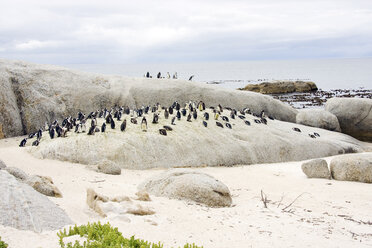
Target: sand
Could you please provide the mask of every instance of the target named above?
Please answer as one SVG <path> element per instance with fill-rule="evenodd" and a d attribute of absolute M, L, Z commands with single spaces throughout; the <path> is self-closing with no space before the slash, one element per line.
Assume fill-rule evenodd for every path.
<path fill-rule="evenodd" d="M 22 169 L 27 173 L 52 177 L 55 184 L 62 192 L 64 198 L 49 198 L 63 209 L 76 224 L 98 221 L 109 222 L 120 230 L 127 238 L 131 235 L 154 242 L 162 241 L 166 247 L 177 247 L 189 242 L 209 247 L 372 247 L 372 197 L 370 184 L 319 179 L 309 179 L 301 172 L 301 162 L 293 162 L 231 167 L 216 167 L 194 168 L 192 170 L 208 173 L 220 180 L 228 186 L 233 196 L 233 208 L 210 208 L 193 203 L 151 196 L 152 201 L 140 203 L 153 209 L 156 213 L 148 216 L 136 216 L 128 214 L 121 218 L 114 214 L 102 219 L 86 205 L 86 188 L 92 188 L 98 192 L 109 196 L 126 195 L 134 198 L 138 186 L 144 179 L 162 172 L 166 169 L 136 170 L 123 169 L 121 175 L 106 175 L 86 169 L 84 165 L 45 159 L 41 160 L 32 156 L 25 150 L 17 146 L 21 137 L 0 140 L 0 158 L 9 166 L 14 166 Z M 44 232 L 40 234 L 28 231 L 21 231 L 0 225 L 0 236 L 13 248 L 59 247 L 56 231 Z M 260 194 L 262 189 L 269 201 L 268 208 L 264 208 Z M 282 209 L 296 198 L 300 197 L 284 211 Z"/>

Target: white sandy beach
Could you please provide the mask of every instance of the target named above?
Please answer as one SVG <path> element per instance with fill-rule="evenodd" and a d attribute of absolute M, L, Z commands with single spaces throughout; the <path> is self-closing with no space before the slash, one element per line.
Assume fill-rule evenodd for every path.
<path fill-rule="evenodd" d="M 134 235 L 139 238 L 155 242 L 162 241 L 166 247 L 178 247 L 188 242 L 209 247 L 372 247 L 372 217 L 371 184 L 320 179 L 309 179 L 301 172 L 301 162 L 296 162 L 230 167 L 208 167 L 191 169 L 212 175 L 227 185 L 233 195 L 233 206 L 229 208 L 210 208 L 193 203 L 152 196 L 152 202 L 137 202 L 144 206 L 148 206 L 157 213 L 153 215 L 137 216 L 128 214 L 124 216 L 113 215 L 103 218 L 88 208 L 86 201 L 86 188 L 92 188 L 98 192 L 108 196 L 124 195 L 134 197 L 138 186 L 144 179 L 164 171 L 163 169 L 141 170 L 122 170 L 122 174 L 117 176 L 102 174 L 86 169 L 84 165 L 45 159 L 41 160 L 33 157 L 24 149 L 17 147 L 20 137 L 0 140 L 0 158 L 9 166 L 15 166 L 30 174 L 50 176 L 63 194 L 63 198 L 49 198 L 62 208 L 77 225 L 96 221 L 109 222 L 127 237 Z M 1 238 L 8 243 L 10 248 L 59 247 L 56 231 L 44 232 L 40 234 L 29 231 L 21 231 L 0 225 Z M 260 195 L 262 189 L 270 201 L 266 210 L 263 206 Z M 286 211 L 281 210 L 299 196 L 302 195 Z"/>

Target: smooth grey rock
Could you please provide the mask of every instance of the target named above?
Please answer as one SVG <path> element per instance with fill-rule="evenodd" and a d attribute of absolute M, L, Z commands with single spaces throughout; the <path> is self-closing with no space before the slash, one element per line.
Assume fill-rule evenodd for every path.
<path fill-rule="evenodd" d="M 37 232 L 52 230 L 56 230 L 68 225 L 72 224 L 72 222 L 65 212 L 48 199 L 47 197 L 37 192 L 28 185 L 17 181 L 14 177 L 4 170 L 0 170 L 0 193 L 1 197 L 0 206 L 0 224 L 22 230 L 29 230 Z"/>
<path fill-rule="evenodd" d="M 37 131 L 46 121 L 50 123 L 56 119 L 61 120 L 67 116 L 75 116 L 78 111 L 86 113 L 107 107 L 127 105 L 132 107 L 159 103 L 163 106 L 169 106 L 175 101 L 182 103 L 191 100 L 204 101 L 207 106 L 216 106 L 220 104 L 225 107 L 241 109 L 248 106 L 253 112 L 260 113 L 262 109 L 269 115 L 281 120 L 295 122 L 297 110 L 271 97 L 252 92 L 246 92 L 222 88 L 217 86 L 183 80 L 165 79 L 132 78 L 128 77 L 96 74 L 77 71 L 55 66 L 34 64 L 18 61 L 0 59 L 0 102 L 5 104 L 0 106 L 0 121 L 3 125 L 3 131 L 6 137 L 15 136 Z"/>
<path fill-rule="evenodd" d="M 231 195 L 228 187 L 218 180 L 207 174 L 203 173 L 186 170 L 175 169 L 161 174 L 148 179 L 139 186 L 139 190 L 144 190 L 156 196 L 164 196 L 169 198 L 186 200 L 190 200 L 195 202 L 204 204 L 211 207 L 229 207 L 232 202 Z"/>
<path fill-rule="evenodd" d="M 27 180 L 28 176 L 29 175 L 22 170 L 16 167 L 7 167 L 3 170 L 5 170 L 10 174 L 14 176 L 16 178 L 21 181 L 23 181 Z"/>
<path fill-rule="evenodd" d="M 47 196 L 54 197 L 58 197 L 58 198 L 62 197 L 62 195 L 60 191 L 54 184 L 51 178 L 43 176 L 34 175 L 29 177 L 28 177 L 26 181 L 24 182 L 26 183 L 32 187 L 38 192 Z"/>
<path fill-rule="evenodd" d="M 330 164 L 330 168 L 332 176 L 335 180 L 348 181 L 355 181 L 367 183 L 372 183 L 372 153 L 365 153 L 363 154 L 351 154 L 339 156 L 332 159 Z"/>
<path fill-rule="evenodd" d="M 308 178 L 325 178 L 330 179 L 331 177 L 331 175 L 326 160 L 322 159 L 316 159 L 306 162 L 304 162 L 301 167 L 303 169 L 302 170 Z"/>
<path fill-rule="evenodd" d="M 329 130 L 331 131 L 335 131 L 339 132 L 341 131 L 339 123 L 337 117 L 333 114 L 329 112 L 322 109 L 305 109 L 299 111 L 296 117 L 296 123 L 309 126 L 316 127 Z"/>
<path fill-rule="evenodd" d="M 121 168 L 113 162 L 107 160 L 102 162 L 97 166 L 98 172 L 99 172 L 107 174 L 116 175 L 120 175 L 121 173 Z"/>
<path fill-rule="evenodd" d="M 325 109 L 335 115 L 338 119 L 342 132 L 350 135 L 360 140 L 372 142 L 372 99 L 358 98 L 333 98 L 328 100 L 325 106 Z"/>

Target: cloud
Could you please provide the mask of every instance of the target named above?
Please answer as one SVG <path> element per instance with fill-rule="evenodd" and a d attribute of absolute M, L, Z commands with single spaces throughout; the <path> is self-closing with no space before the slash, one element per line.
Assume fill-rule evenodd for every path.
<path fill-rule="evenodd" d="M 372 0 L 315 0 L 311 1 L 299 0 L 264 0 L 260 1 L 242 0 L 223 1 L 219 0 L 167 0 L 155 1 L 145 0 L 129 1 L 109 0 L 105 1 L 91 0 L 74 1 L 14 0 L 3 3 L 0 12 L 0 57 L 16 59 L 24 59 L 46 63 L 106 63 L 207 61 L 216 60 L 221 61 L 228 60 L 292 58 L 370 56 L 372 52 L 370 44 L 372 33 Z"/>

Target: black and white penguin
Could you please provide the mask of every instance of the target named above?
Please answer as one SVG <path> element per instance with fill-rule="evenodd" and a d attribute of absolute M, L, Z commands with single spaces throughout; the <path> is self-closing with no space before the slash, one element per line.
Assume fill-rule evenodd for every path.
<path fill-rule="evenodd" d="M 187 121 L 190 122 L 191 122 L 191 117 L 192 119 L 190 112 L 187 117 Z"/>
<path fill-rule="evenodd" d="M 143 117 L 141 123 L 141 127 L 142 131 L 146 132 L 147 130 L 147 121 L 145 117 Z"/>
<path fill-rule="evenodd" d="M 111 129 L 115 129 L 115 122 L 113 118 L 111 118 L 111 122 L 110 123 Z"/>
<path fill-rule="evenodd" d="M 35 133 L 30 133 L 28 136 L 29 139 L 31 139 L 36 135 L 36 131 Z"/>
<path fill-rule="evenodd" d="M 193 81 L 192 80 L 195 75 L 193 75 L 189 77 L 189 81 Z"/>
<path fill-rule="evenodd" d="M 194 109 L 193 113 L 193 117 L 196 121 L 197 117 L 197 111 L 198 110 Z"/>
<path fill-rule="evenodd" d="M 164 115 L 165 119 L 168 119 L 169 117 L 169 113 L 167 108 L 165 108 Z"/>
<path fill-rule="evenodd" d="M 320 137 L 319 133 L 314 132 L 314 136 Z"/>
<path fill-rule="evenodd" d="M 106 128 L 106 123 L 103 123 L 101 127 L 101 131 L 102 133 L 105 132 Z"/>
<path fill-rule="evenodd" d="M 222 116 L 222 120 L 228 122 L 229 122 L 229 118 L 226 116 Z"/>
<path fill-rule="evenodd" d="M 208 121 L 209 119 L 209 114 L 210 113 L 206 112 L 204 114 L 204 119 Z"/>
<path fill-rule="evenodd" d="M 176 116 L 179 121 L 181 118 L 181 114 L 179 110 L 178 109 Z"/>
<path fill-rule="evenodd" d="M 168 131 L 172 131 L 173 130 L 172 127 L 165 125 L 164 124 L 163 128 Z"/>
<path fill-rule="evenodd" d="M 39 129 L 37 133 L 37 138 L 39 141 L 42 137 L 42 129 Z"/>
<path fill-rule="evenodd" d="M 176 117 L 172 117 L 171 121 L 171 125 L 175 125 L 175 121 Z"/>
<path fill-rule="evenodd" d="M 315 139 L 316 137 L 316 136 L 312 134 L 308 134 L 309 136 L 310 137 Z"/>
<path fill-rule="evenodd" d="M 20 142 L 19 147 L 25 147 L 25 146 L 27 142 L 27 138 L 25 138 Z"/>
<path fill-rule="evenodd" d="M 267 117 L 271 120 L 275 120 L 275 118 L 271 116 L 269 116 Z"/>
<path fill-rule="evenodd" d="M 124 119 L 120 127 L 120 129 L 122 132 L 125 131 L 126 127 L 126 119 Z"/>
<path fill-rule="evenodd" d="M 267 119 L 263 117 L 262 116 L 260 120 L 261 122 L 262 123 L 266 125 L 267 125 Z"/>
<path fill-rule="evenodd" d="M 49 135 L 51 139 L 54 139 L 55 135 L 55 131 L 53 127 L 49 127 Z"/>
<path fill-rule="evenodd" d="M 159 133 L 162 135 L 167 136 L 167 132 L 166 129 L 159 129 Z"/>
<path fill-rule="evenodd" d="M 232 129 L 232 128 L 231 124 L 227 122 L 226 124 L 225 124 L 227 128 Z"/>
<path fill-rule="evenodd" d="M 157 75 L 157 78 L 160 79 L 161 77 L 161 73 L 160 71 Z"/>
<path fill-rule="evenodd" d="M 175 106 L 176 110 L 179 111 L 181 107 L 179 103 L 178 102 L 174 102 L 176 103 Z"/>
<path fill-rule="evenodd" d="M 203 124 L 206 128 L 207 126 L 208 125 L 206 121 L 203 121 Z"/>
<path fill-rule="evenodd" d="M 258 124 L 261 124 L 261 121 L 258 119 L 254 119 L 254 122 Z"/>
<path fill-rule="evenodd" d="M 37 138 L 36 140 L 32 142 L 32 146 L 37 146 L 41 143 L 40 142 Z"/>
<path fill-rule="evenodd" d="M 171 116 L 173 113 L 173 107 L 172 106 L 168 108 L 170 109 L 168 111 Z"/>
<path fill-rule="evenodd" d="M 110 124 L 112 119 L 112 115 L 109 113 L 106 117 L 105 119 L 106 123 L 106 124 Z"/>
<path fill-rule="evenodd" d="M 242 115 L 237 116 L 241 119 L 245 119 L 246 117 L 243 115 Z"/>
<path fill-rule="evenodd" d="M 221 114 L 223 111 L 223 109 L 221 105 L 219 104 L 217 110 L 218 108 L 218 110 Z"/>
<path fill-rule="evenodd" d="M 295 127 L 292 128 L 292 129 L 297 132 L 301 132 L 301 130 L 299 128 Z"/>
<path fill-rule="evenodd" d="M 233 111 L 230 112 L 230 117 L 231 119 L 235 119 L 235 115 Z"/>
<path fill-rule="evenodd" d="M 216 125 L 219 127 L 223 128 L 223 125 L 219 122 L 216 121 Z"/>
<path fill-rule="evenodd" d="M 131 120 L 132 125 L 133 124 L 137 124 L 138 123 L 136 118 L 132 117 Z"/>
<path fill-rule="evenodd" d="M 158 118 L 159 120 L 158 114 L 154 113 L 153 115 L 153 119 L 152 123 L 155 124 L 159 123 L 158 122 Z"/>
<path fill-rule="evenodd" d="M 244 121 L 246 125 L 250 126 L 252 124 L 247 120 Z"/>
<path fill-rule="evenodd" d="M 185 108 L 184 107 L 181 111 L 182 115 L 185 116 L 186 116 L 187 112 Z"/>
<path fill-rule="evenodd" d="M 87 135 L 94 135 L 95 133 L 95 126 L 91 126 L 88 131 Z"/>

